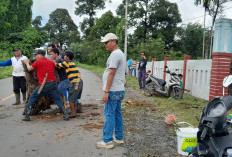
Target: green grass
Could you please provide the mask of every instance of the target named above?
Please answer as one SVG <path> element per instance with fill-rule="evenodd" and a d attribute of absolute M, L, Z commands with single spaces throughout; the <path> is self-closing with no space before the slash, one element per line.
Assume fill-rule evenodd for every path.
<path fill-rule="evenodd" d="M 155 112 L 152 111 L 156 116 L 164 118 L 167 115 L 173 114 L 177 116 L 178 123 L 179 122 L 187 122 L 191 124 L 196 127 L 198 126 L 198 122 L 196 118 L 197 116 L 199 119 L 203 108 L 208 102 L 199 98 L 194 97 L 188 94 L 184 94 L 183 99 L 179 100 L 175 100 L 171 98 L 156 96 L 148 97 L 152 99 L 152 108 L 154 107 L 158 110 Z M 135 89 L 139 89 L 139 87 L 137 79 L 133 77 L 129 76 L 127 76 L 127 80 L 126 85 L 134 88 Z M 142 91 L 141 91 L 142 93 L 144 92 Z"/>
<path fill-rule="evenodd" d="M 104 70 L 106 69 L 98 66 L 96 66 L 88 65 L 77 62 L 75 62 L 77 66 L 78 67 L 82 68 L 95 72 L 100 73 L 98 74 L 103 74 Z"/>
<path fill-rule="evenodd" d="M 2 69 L 0 65 L 0 79 L 2 79 L 12 76 L 12 72 L 13 70 L 12 66 L 4 67 Z"/>

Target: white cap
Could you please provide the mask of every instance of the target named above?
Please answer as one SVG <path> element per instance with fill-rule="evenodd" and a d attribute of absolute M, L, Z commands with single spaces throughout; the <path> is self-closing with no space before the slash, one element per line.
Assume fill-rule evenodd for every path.
<path fill-rule="evenodd" d="M 101 41 L 103 43 L 104 43 L 110 40 L 117 40 L 118 39 L 116 35 L 113 33 L 107 33 Z"/>

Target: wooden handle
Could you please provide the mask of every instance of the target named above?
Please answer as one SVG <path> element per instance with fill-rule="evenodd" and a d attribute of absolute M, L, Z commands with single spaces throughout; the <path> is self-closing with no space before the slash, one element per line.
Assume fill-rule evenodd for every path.
<path fill-rule="evenodd" d="M 45 85 L 47 80 L 48 74 L 46 72 L 46 75 L 41 86 L 40 87 L 37 93 L 37 94 L 41 94 L 42 91 Z"/>

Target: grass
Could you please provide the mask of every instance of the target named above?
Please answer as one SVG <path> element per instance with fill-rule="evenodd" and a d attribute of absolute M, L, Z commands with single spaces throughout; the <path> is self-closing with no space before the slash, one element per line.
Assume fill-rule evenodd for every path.
<path fill-rule="evenodd" d="M 177 116 L 178 123 L 179 122 L 187 122 L 191 124 L 195 127 L 199 126 L 198 125 L 198 122 L 196 118 L 197 116 L 199 119 L 203 108 L 208 102 L 199 98 L 197 98 L 187 94 L 184 94 L 183 99 L 179 100 L 174 100 L 170 98 L 165 97 L 153 96 L 148 98 L 153 100 L 152 101 L 152 106 L 150 109 L 150 113 L 151 111 L 155 116 L 164 118 L 167 115 L 173 114 Z M 139 86 L 137 78 L 126 75 L 126 85 L 127 87 L 131 87 L 134 89 L 139 91 Z M 95 72 L 100 73 L 101 76 L 104 71 L 104 68 L 103 68 L 96 66 L 92 66 L 79 63 L 77 63 L 77 66 Z M 142 107 L 137 109 L 148 110 L 149 112 L 149 107 Z M 155 107 L 157 111 L 152 111 L 151 109 L 155 109 L 153 108 Z M 143 93 L 143 91 L 140 91 L 141 92 Z"/>
<path fill-rule="evenodd" d="M 175 100 L 171 98 L 156 96 L 149 97 L 152 99 L 152 105 L 155 105 L 152 107 L 156 107 L 157 111 L 153 113 L 156 116 L 165 118 L 164 117 L 167 115 L 173 114 L 177 116 L 178 120 L 178 122 L 187 122 L 191 124 L 195 127 L 197 127 L 199 122 L 198 121 L 196 118 L 197 116 L 199 119 L 203 108 L 208 102 L 199 98 L 194 97 L 188 94 L 184 94 L 183 99 L 179 100 Z M 139 87 L 137 79 L 135 77 L 127 76 L 127 80 L 126 85 L 131 87 L 134 89 L 139 89 Z M 144 92 L 142 91 L 141 91 L 142 93 Z"/>
<path fill-rule="evenodd" d="M 106 68 L 104 68 L 97 66 L 88 65 L 77 62 L 75 62 L 77 66 L 78 67 L 82 68 L 95 72 L 102 74 L 103 74 L 103 73 L 105 69 Z"/>
<path fill-rule="evenodd" d="M 13 70 L 12 66 L 5 67 L 1 67 L 0 65 L 0 79 L 8 78 L 8 77 L 12 76 L 12 72 Z"/>

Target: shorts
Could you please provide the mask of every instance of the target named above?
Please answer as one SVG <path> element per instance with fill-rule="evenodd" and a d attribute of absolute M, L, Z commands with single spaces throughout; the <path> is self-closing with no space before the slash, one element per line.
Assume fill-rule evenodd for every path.
<path fill-rule="evenodd" d="M 71 83 L 68 89 L 68 98 L 69 102 L 76 102 L 76 100 L 81 98 L 83 87 L 83 82 L 84 81 L 80 80 L 79 85 L 77 90 L 75 90 L 76 82 Z"/>

